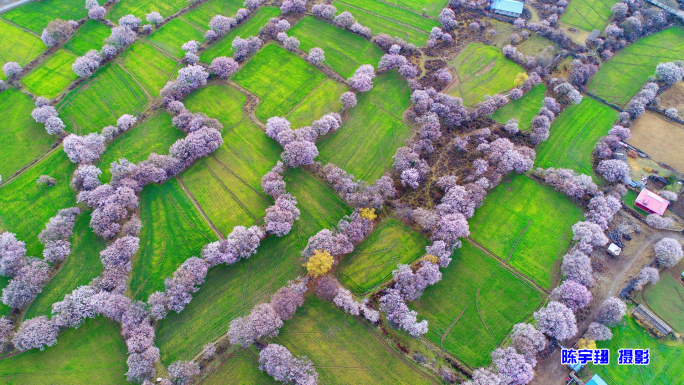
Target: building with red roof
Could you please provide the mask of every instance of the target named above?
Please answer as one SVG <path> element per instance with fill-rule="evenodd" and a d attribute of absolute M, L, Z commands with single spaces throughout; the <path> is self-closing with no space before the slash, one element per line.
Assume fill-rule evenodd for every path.
<path fill-rule="evenodd" d="M 669 201 L 661 197 L 657 194 L 645 188 L 644 187 L 639 194 L 635 202 L 635 206 L 651 214 L 664 215 L 665 211 L 670 203 Z"/>

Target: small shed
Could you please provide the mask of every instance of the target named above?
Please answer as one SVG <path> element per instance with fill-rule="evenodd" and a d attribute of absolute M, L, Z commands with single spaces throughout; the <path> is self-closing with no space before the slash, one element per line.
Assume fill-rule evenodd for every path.
<path fill-rule="evenodd" d="M 614 243 L 611 243 L 608 248 L 607 250 L 609 254 L 615 256 L 615 257 L 619 256 L 619 255 L 621 251 L 621 247 L 620 247 Z"/>
<path fill-rule="evenodd" d="M 609 385 L 597 374 L 596 374 L 584 385 Z"/>
<path fill-rule="evenodd" d="M 641 190 L 635 202 L 635 206 L 651 214 L 663 215 L 667 208 L 670 203 L 669 201 L 661 197 L 657 194 L 645 188 Z"/>
<path fill-rule="evenodd" d="M 578 362 L 579 363 L 571 364 L 566 365 L 572 370 L 575 372 L 578 372 L 583 368 L 581 367 L 585 366 Z"/>
<path fill-rule="evenodd" d="M 512 17 L 518 17 L 522 14 L 524 5 L 522 2 L 511 0 L 493 0 L 491 4 L 491 8 L 494 13 Z"/>
<path fill-rule="evenodd" d="M 632 315 L 644 326 L 649 329 L 652 333 L 660 338 L 665 336 L 671 333 L 672 331 L 671 327 L 656 315 L 647 308 L 640 303 L 636 308 L 632 310 Z"/>

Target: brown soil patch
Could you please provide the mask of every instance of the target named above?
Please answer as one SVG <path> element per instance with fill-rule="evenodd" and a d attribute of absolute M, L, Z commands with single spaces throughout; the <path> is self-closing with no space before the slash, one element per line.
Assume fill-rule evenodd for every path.
<path fill-rule="evenodd" d="M 679 112 L 679 117 L 684 120 L 684 82 L 678 82 L 672 86 L 660 95 L 661 101 L 658 106 L 663 109 L 670 108 L 676 108 Z"/>
<path fill-rule="evenodd" d="M 667 120 L 656 113 L 648 111 L 641 117 L 639 117 L 631 128 L 632 137 L 628 142 L 645 152 L 655 160 L 666 164 L 675 169 L 680 171 L 684 170 L 684 156 L 682 152 L 682 146 L 684 143 L 684 126 Z"/>

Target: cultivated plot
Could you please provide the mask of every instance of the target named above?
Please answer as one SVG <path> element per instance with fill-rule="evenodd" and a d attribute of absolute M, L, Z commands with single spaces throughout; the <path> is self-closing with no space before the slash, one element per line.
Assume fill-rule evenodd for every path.
<path fill-rule="evenodd" d="M 544 95 L 546 88 L 544 84 L 539 84 L 533 88 L 521 98 L 517 100 L 511 101 L 506 105 L 498 110 L 492 115 L 492 119 L 502 124 L 506 124 L 509 119 L 514 118 L 519 121 L 518 127 L 522 131 L 528 130 L 530 128 L 532 120 L 538 113 L 543 104 Z"/>
<path fill-rule="evenodd" d="M 447 7 L 449 2 L 446 0 L 430 0 L 426 1 L 418 0 L 388 0 L 385 2 L 396 5 L 400 7 L 411 9 L 413 12 L 423 14 L 430 16 L 434 18 L 438 17 L 440 13 L 443 8 Z"/>
<path fill-rule="evenodd" d="M 545 289 L 551 289 L 558 278 L 558 268 L 562 257 L 565 253 L 572 237 L 571 225 L 583 219 L 582 210 L 562 194 L 523 175 L 516 175 L 497 186 L 487 197 L 483 206 L 478 209 L 469 221 L 471 238 Z"/>
<path fill-rule="evenodd" d="M 661 94 L 659 96 L 661 100 L 659 104 L 660 108 L 675 108 L 678 112 L 678 116 L 680 119 L 684 119 L 684 82 L 678 82 L 673 85 L 666 90 Z"/>
<path fill-rule="evenodd" d="M 22 78 L 21 82 L 30 92 L 36 96 L 43 96 L 50 99 L 60 94 L 70 83 L 78 78 L 72 68 L 72 65 L 78 56 L 66 50 L 59 50 L 39 65 L 31 72 Z"/>
<path fill-rule="evenodd" d="M 683 264 L 678 264 L 679 268 L 672 268 L 662 272 L 661 271 L 660 280 L 656 285 L 650 285 L 639 295 L 643 300 L 638 301 L 644 303 L 651 310 L 679 333 L 684 332 L 684 288 L 681 283 L 681 273 Z"/>
<path fill-rule="evenodd" d="M 100 50 L 104 44 L 104 40 L 110 36 L 111 32 L 110 28 L 98 20 L 89 20 L 83 24 L 70 40 L 66 43 L 64 48 L 81 57 L 91 50 L 101 51 Z"/>
<path fill-rule="evenodd" d="M 562 16 L 560 18 L 560 22 L 569 26 L 589 32 L 595 29 L 602 31 L 611 15 L 611 8 L 615 3 L 603 0 L 581 0 L 570 2 Z"/>
<path fill-rule="evenodd" d="M 191 40 L 194 40 L 201 44 L 204 40 L 203 36 L 204 32 L 181 18 L 177 18 L 170 21 L 151 34 L 147 39 L 152 44 L 158 47 L 169 54 L 179 58 L 183 57 L 185 54 L 181 47 L 185 43 Z"/>
<path fill-rule="evenodd" d="M 243 349 L 227 359 L 221 365 L 218 369 L 201 382 L 204 385 L 224 385 L 227 379 L 236 384 L 247 384 L 276 385 L 281 384 L 267 374 L 259 369 L 258 354 L 250 349 Z"/>
<path fill-rule="evenodd" d="M 205 30 L 209 30 L 209 21 L 216 15 L 221 15 L 229 17 L 234 16 L 238 9 L 243 8 L 243 1 L 237 0 L 210 0 L 203 3 L 198 7 L 182 16 L 187 21 L 199 28 Z"/>
<path fill-rule="evenodd" d="M 293 129 L 311 125 L 313 121 L 319 119 L 324 115 L 331 112 L 340 112 L 342 107 L 339 99 L 342 93 L 346 92 L 347 88 L 342 84 L 331 79 L 327 79 L 315 89 L 293 110 L 286 116 Z"/>
<path fill-rule="evenodd" d="M 49 22 L 59 18 L 63 20 L 78 20 L 87 17 L 88 12 L 84 7 L 84 2 L 81 0 L 47 0 L 41 1 L 30 2 L 7 12 L 2 15 L 3 18 L 21 27 L 32 31 L 38 35 L 40 35 Z"/>
<path fill-rule="evenodd" d="M 36 58 L 47 48 L 43 42 L 37 37 L 4 21 L 0 21 L 0 67 L 7 62 L 16 62 L 23 67 Z M 0 79 L 6 79 L 4 72 L 0 71 Z"/>
<path fill-rule="evenodd" d="M 429 322 L 427 338 L 460 359 L 470 367 L 481 367 L 490 364 L 489 353 L 500 345 L 502 341 L 511 331 L 513 325 L 524 321 L 543 302 L 542 293 L 506 269 L 500 261 L 466 240 L 461 248 L 456 250 L 448 267 L 442 270 L 442 280 L 426 290 L 421 298 L 410 306 Z"/>
<path fill-rule="evenodd" d="M 684 126 L 663 117 L 659 114 L 648 111 L 635 121 L 631 128 L 632 138 L 627 142 L 648 154 L 655 160 L 668 165 L 678 170 L 684 170 L 684 158 L 682 155 L 682 143 L 684 143 Z"/>
<path fill-rule="evenodd" d="M 145 20 L 146 14 L 154 11 L 158 12 L 164 17 L 169 17 L 184 8 L 189 6 L 188 2 L 184 0 L 169 0 L 165 1 L 149 0 L 121 0 L 115 4 L 107 15 L 108 18 L 112 20 L 118 20 L 125 15 L 132 14 L 138 17 L 142 20 Z"/>
<path fill-rule="evenodd" d="M 533 34 L 516 45 L 518 52 L 521 52 L 526 55 L 535 56 L 543 51 L 548 49 L 549 46 L 555 50 L 559 48 L 556 43 L 541 35 Z M 522 34 L 522 29 L 516 27 L 512 24 L 494 19 L 489 19 L 486 21 L 491 22 L 493 28 L 496 32 L 495 36 L 488 37 L 492 44 L 500 49 L 507 45 L 511 44 L 510 35 L 513 33 Z M 539 22 L 539 18 L 535 21 Z"/>
<path fill-rule="evenodd" d="M 159 52 L 149 45 L 141 42 L 132 46 L 121 56 L 122 60 L 122 69 L 131 75 L 140 87 L 153 97 L 157 97 L 163 87 L 174 75 L 174 71 L 179 65 L 176 61 Z"/>
<path fill-rule="evenodd" d="M 183 101 L 188 111 L 204 113 L 209 117 L 219 120 L 223 126 L 223 132 L 224 136 L 230 132 L 235 126 L 246 118 L 242 109 L 246 102 L 246 97 L 235 88 L 223 82 L 219 82 L 209 85 L 190 94 Z"/>

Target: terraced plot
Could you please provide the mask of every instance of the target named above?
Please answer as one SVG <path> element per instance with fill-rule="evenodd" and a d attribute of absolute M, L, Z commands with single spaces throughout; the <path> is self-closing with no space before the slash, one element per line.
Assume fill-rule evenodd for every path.
<path fill-rule="evenodd" d="M 169 54 L 179 58 L 183 57 L 186 53 L 180 48 L 183 44 L 191 40 L 194 40 L 200 43 L 204 41 L 203 37 L 204 33 L 196 27 L 181 18 L 177 18 L 170 21 L 151 34 L 147 39 L 151 43 Z"/>
<path fill-rule="evenodd" d="M 301 43 L 299 48 L 307 52 L 314 47 L 321 47 L 325 53 L 325 64 L 345 78 L 351 77 L 356 69 L 363 64 L 370 64 L 376 67 L 383 54 L 380 48 L 360 36 L 347 31 L 314 17 L 306 17 L 288 31 L 288 35 L 297 37 Z"/>
<path fill-rule="evenodd" d="M 469 221 L 471 238 L 545 289 L 551 289 L 557 280 L 560 261 L 566 251 L 572 237 L 571 227 L 574 223 L 583 220 L 582 210 L 560 193 L 540 184 L 524 175 L 516 175 L 497 186 L 487 197 L 483 206 L 478 209 Z"/>
<path fill-rule="evenodd" d="M 399 221 L 393 218 L 389 218 L 377 226 L 369 237 L 355 248 L 354 252 L 343 259 L 336 270 L 336 274 L 343 285 L 358 295 L 363 295 L 377 288 L 377 286 L 392 278 L 392 270 L 395 270 L 398 264 L 410 264 L 425 254 L 425 247 L 429 244 L 427 239 L 404 225 Z"/>
<path fill-rule="evenodd" d="M 172 77 L 175 70 L 180 64 L 156 50 L 149 45 L 141 42 L 130 47 L 122 56 L 123 69 L 133 76 L 134 80 L 150 95 L 154 97 L 158 96 L 160 91 L 163 87 Z"/>
<path fill-rule="evenodd" d="M 107 15 L 108 18 L 112 20 L 118 20 L 123 16 L 130 14 L 132 14 L 138 17 L 142 20 L 145 20 L 146 14 L 155 11 L 159 12 L 163 17 L 167 17 L 171 16 L 182 9 L 189 6 L 188 2 L 184 0 L 170 0 L 166 1 L 146 0 L 121 0 L 115 4 Z"/>
<path fill-rule="evenodd" d="M 546 88 L 542 83 L 533 88 L 521 98 L 511 102 L 499 109 L 493 114 L 492 118 L 496 121 L 502 124 L 506 124 L 507 121 L 512 118 L 518 119 L 519 123 L 518 126 L 522 132 L 530 128 L 532 119 L 536 116 L 539 110 L 543 105 L 544 95 Z"/>
<path fill-rule="evenodd" d="M 235 82 L 261 99 L 256 111 L 256 116 L 263 121 L 274 116 L 284 116 L 309 95 L 326 77 L 322 72 L 294 54 L 275 44 L 267 44 L 239 71 L 232 77 Z"/>
<path fill-rule="evenodd" d="M 218 370 L 209 375 L 202 383 L 205 385 L 222 385 L 226 383 L 226 378 L 237 384 L 248 384 L 275 385 L 280 384 L 266 373 L 259 370 L 258 354 L 250 349 L 244 349 L 232 356 L 222 363 Z"/>
<path fill-rule="evenodd" d="M 327 79 L 309 94 L 296 108 L 289 113 L 286 117 L 290 122 L 293 129 L 311 125 L 313 121 L 319 119 L 324 115 L 331 112 L 340 112 L 342 108 L 339 98 L 347 89 L 344 85 L 331 79 Z"/>
<path fill-rule="evenodd" d="M 0 21 L 0 67 L 7 62 L 16 62 L 23 67 L 36 58 L 47 48 L 39 38 L 12 25 L 4 21 Z M 6 79 L 4 72 L 0 71 L 0 79 Z"/>
<path fill-rule="evenodd" d="M 611 2 L 603 0 L 581 0 L 571 2 L 561 17 L 559 21 L 564 24 L 589 32 L 595 29 L 603 31 L 611 14 L 611 7 L 615 4 Z"/>
<path fill-rule="evenodd" d="M 22 78 L 21 82 L 30 92 L 36 96 L 43 96 L 50 99 L 60 94 L 70 83 L 79 77 L 73 72 L 72 65 L 78 56 L 70 52 L 63 50 L 59 50 L 38 66 L 31 72 Z"/>
<path fill-rule="evenodd" d="M 489 353 L 500 345 L 502 341 L 511 331 L 513 324 L 524 322 L 543 301 L 542 294 L 530 285 L 509 271 L 494 257 L 488 254 L 469 241 L 464 241 L 462 248 L 456 250 L 448 267 L 442 270 L 442 281 L 428 288 L 419 300 L 411 304 L 411 308 L 430 322 L 427 338 L 472 367 L 487 366 L 490 362 Z"/>
<path fill-rule="evenodd" d="M 49 22 L 58 18 L 65 20 L 78 20 L 87 17 L 87 11 L 84 7 L 84 2 L 80 0 L 46 0 L 28 3 L 7 12 L 2 15 L 3 18 L 21 27 L 32 31 L 38 35 L 42 34 L 42 29 L 46 28 Z"/>
<path fill-rule="evenodd" d="M 243 6 L 243 2 L 238 0 L 210 0 L 203 3 L 198 7 L 191 11 L 183 15 L 183 20 L 184 19 L 199 28 L 205 30 L 209 30 L 209 21 L 216 15 L 221 15 L 231 17 Z"/>
<path fill-rule="evenodd" d="M 100 50 L 104 44 L 104 40 L 110 36 L 111 32 L 110 28 L 98 20 L 89 20 L 81 26 L 77 32 L 65 45 L 65 49 L 79 56 L 83 56 L 90 50 Z"/>
<path fill-rule="evenodd" d="M 374 79 L 374 88 L 367 93 L 358 96 L 358 103 L 350 112 L 350 118 L 334 133 L 317 143 L 320 154 L 317 159 L 325 163 L 333 163 L 353 174 L 360 179 L 371 182 L 392 168 L 393 160 L 397 148 L 401 147 L 410 135 L 411 129 L 402 122 L 402 113 L 409 106 L 410 92 L 404 79 L 394 71 Z"/>
<path fill-rule="evenodd" d="M 162 361 L 167 364 L 179 359 L 188 359 L 201 350 L 202 346 L 225 333 L 231 320 L 250 311 L 256 304 L 267 301 L 274 292 L 288 281 L 304 273 L 300 253 L 305 247 L 309 237 L 321 229 L 334 227 L 343 216 L 351 213 L 351 209 L 344 204 L 332 190 L 301 169 L 292 169 L 287 171 L 284 177 L 287 184 L 287 190 L 298 199 L 301 212 L 300 219 L 296 221 L 289 235 L 279 238 L 271 235 L 262 242 L 257 253 L 249 258 L 230 266 L 221 265 L 213 268 L 208 275 L 205 283 L 189 305 L 180 314 L 172 313 L 158 325 L 156 342 L 162 353 Z"/>

